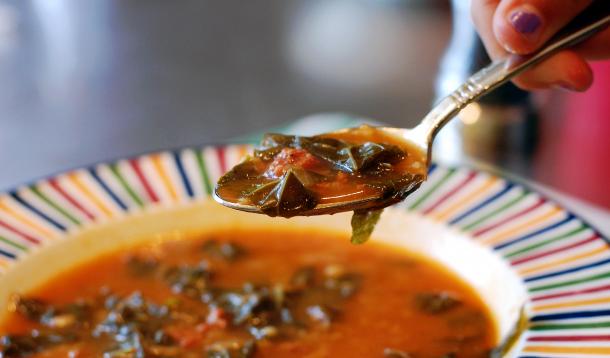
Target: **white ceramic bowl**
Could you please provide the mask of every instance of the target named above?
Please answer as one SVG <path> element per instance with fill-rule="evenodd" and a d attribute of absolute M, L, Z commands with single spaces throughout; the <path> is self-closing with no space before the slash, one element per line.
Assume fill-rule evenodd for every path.
<path fill-rule="evenodd" d="M 349 214 L 329 215 L 316 217 L 284 219 L 244 213 L 225 208 L 211 201 L 184 205 L 171 209 L 161 209 L 151 210 L 106 223 L 89 226 L 60 240 L 54 240 L 16 263 L 0 279 L 0 307 L 5 307 L 10 294 L 16 292 L 27 292 L 59 273 L 103 253 L 139 244 L 178 238 L 212 230 L 240 228 L 275 230 L 316 230 L 349 233 Z M 521 280 L 506 262 L 488 248 L 480 245 L 455 230 L 417 214 L 389 208 L 382 216 L 372 240 L 387 243 L 441 263 L 471 285 L 479 294 L 493 315 L 497 328 L 497 343 L 504 342 L 513 332 L 528 298 Z"/>

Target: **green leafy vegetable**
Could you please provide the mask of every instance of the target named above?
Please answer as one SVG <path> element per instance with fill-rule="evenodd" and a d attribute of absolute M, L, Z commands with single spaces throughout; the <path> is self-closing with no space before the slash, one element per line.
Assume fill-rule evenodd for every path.
<path fill-rule="evenodd" d="M 209 239 L 203 244 L 202 248 L 205 253 L 211 257 L 223 259 L 227 261 L 233 261 L 241 257 L 245 254 L 245 250 L 242 246 L 237 244 L 233 242 L 221 242 L 213 239 Z"/>
<path fill-rule="evenodd" d="M 407 154 L 395 145 L 367 142 L 357 145 L 340 140 L 321 136 L 304 137 L 276 134 L 266 134 L 259 149 L 255 151 L 255 156 L 266 161 L 272 160 L 283 148 L 288 148 L 303 149 L 315 156 L 326 161 L 332 165 L 338 170 L 353 174 L 362 172 L 373 167 L 378 163 L 382 163 L 394 164 L 404 159 Z"/>
<path fill-rule="evenodd" d="M 378 209 L 374 210 L 355 210 L 351 220 L 352 232 L 351 243 L 356 244 L 362 244 L 366 242 L 370 237 L 376 225 L 380 218 L 383 209 Z"/>
<path fill-rule="evenodd" d="M 349 146 L 341 149 L 340 154 L 346 156 L 345 168 L 350 172 L 359 172 L 373 168 L 378 164 L 384 163 L 389 164 L 394 164 L 404 159 L 406 154 L 396 146 L 369 142 L 368 142 L 355 146 Z"/>
<path fill-rule="evenodd" d="M 438 293 L 421 293 L 417 295 L 415 299 L 417 305 L 420 310 L 426 313 L 431 314 L 440 314 L 448 311 L 461 304 L 459 300 L 449 293 L 445 292 Z"/>
<path fill-rule="evenodd" d="M 317 202 L 313 193 L 308 190 L 294 173 L 291 169 L 280 179 L 269 183 L 265 185 L 251 194 L 250 198 L 254 204 L 258 206 L 264 213 L 270 216 L 274 216 L 291 217 L 316 206 Z"/>

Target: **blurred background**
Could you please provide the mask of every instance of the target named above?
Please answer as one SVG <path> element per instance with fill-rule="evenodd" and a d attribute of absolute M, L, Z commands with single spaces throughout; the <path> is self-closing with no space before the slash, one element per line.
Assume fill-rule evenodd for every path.
<path fill-rule="evenodd" d="M 396 126 L 409 127 L 417 123 L 434 101 L 488 61 L 473 31 L 468 14 L 468 1 L 428 0 L 187 0 L 177 1 L 155 0 L 4 0 L 0 4 L 0 190 L 59 171 L 117 157 L 166 148 L 222 142 L 283 125 L 306 115 L 327 111 L 352 113 Z M 587 94 L 574 95 L 553 91 L 529 95 L 510 87 L 470 108 L 442 134 L 437 147 L 438 159 L 453 162 L 484 162 L 502 170 L 548 185 L 599 206 L 610 207 L 610 191 L 605 183 L 610 175 L 610 143 L 603 134 L 610 134 L 610 108 L 599 108 L 609 89 L 600 87 Z M 595 70 L 610 83 L 610 65 L 600 62 Z"/>

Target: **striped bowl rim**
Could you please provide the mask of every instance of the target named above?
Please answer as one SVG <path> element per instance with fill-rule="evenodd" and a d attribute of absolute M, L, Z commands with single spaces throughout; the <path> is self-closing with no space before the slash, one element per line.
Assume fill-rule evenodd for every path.
<path fill-rule="evenodd" d="M 610 252 L 607 239 L 576 215 L 527 187 L 491 174 L 464 167 L 455 168 L 433 164 L 428 179 L 421 188 L 396 207 L 421 214 L 460 230 L 473 239 L 490 247 L 510 263 L 522 279 L 529 293 L 531 312 L 528 329 L 520 338 L 511 355 L 519 358 L 568 357 L 593 357 L 610 356 Z M 0 194 L 0 275 L 26 255 L 33 248 L 93 224 L 112 220 L 155 206 L 169 207 L 193 201 L 210 200 L 215 181 L 252 148 L 248 145 L 225 145 L 219 146 L 191 147 L 147 154 L 68 171 Z"/>

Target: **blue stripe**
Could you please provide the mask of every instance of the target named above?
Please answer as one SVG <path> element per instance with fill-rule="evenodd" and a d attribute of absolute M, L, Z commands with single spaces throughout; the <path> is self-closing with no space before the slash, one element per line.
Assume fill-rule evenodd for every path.
<path fill-rule="evenodd" d="M 128 211 L 128 208 L 120 199 L 107 185 L 104 181 L 100 178 L 95 169 L 91 168 L 88 169 L 89 172 L 96 181 L 106 192 L 124 211 Z"/>
<path fill-rule="evenodd" d="M 428 175 L 431 175 L 438 167 L 438 165 L 434 163 L 433 163 L 429 166 L 428 171 Z"/>
<path fill-rule="evenodd" d="M 568 319 L 586 318 L 606 316 L 610 316 L 610 308 L 605 310 L 587 311 L 579 311 L 562 313 L 542 315 L 538 315 L 531 318 L 530 321 L 534 322 L 545 321 Z"/>
<path fill-rule="evenodd" d="M 62 231 L 66 231 L 66 227 L 53 219 L 26 201 L 17 194 L 17 192 L 10 192 L 9 195 L 23 206 L 27 208 L 34 213 L 60 230 Z"/>
<path fill-rule="evenodd" d="M 610 259 L 606 259 L 604 260 L 585 265 L 580 266 L 573 268 L 555 272 L 543 275 L 535 276 L 528 278 L 523 281 L 527 282 L 531 282 L 552 277 L 558 276 L 575 272 L 592 268 L 604 265 L 610 263 Z"/>
<path fill-rule="evenodd" d="M 4 250 L 0 249 L 0 255 L 1 255 L 13 260 L 16 259 L 16 255 Z"/>
<path fill-rule="evenodd" d="M 173 155 L 174 155 L 174 159 L 181 177 L 183 183 L 187 193 L 190 198 L 194 197 L 194 194 L 191 185 L 187 176 L 182 162 L 180 156 L 179 152 L 174 152 Z"/>
<path fill-rule="evenodd" d="M 454 225 L 468 216 L 479 210 L 485 206 L 496 200 L 510 191 L 515 185 L 509 182 L 502 190 L 487 199 L 476 206 L 465 212 L 461 215 L 448 222 L 449 225 Z"/>
<path fill-rule="evenodd" d="M 520 237 L 510 241 L 494 247 L 495 250 L 499 250 L 507 247 L 530 238 L 544 233 L 559 227 L 577 218 L 573 214 L 569 214 L 566 218 L 556 223 L 529 234 Z"/>

